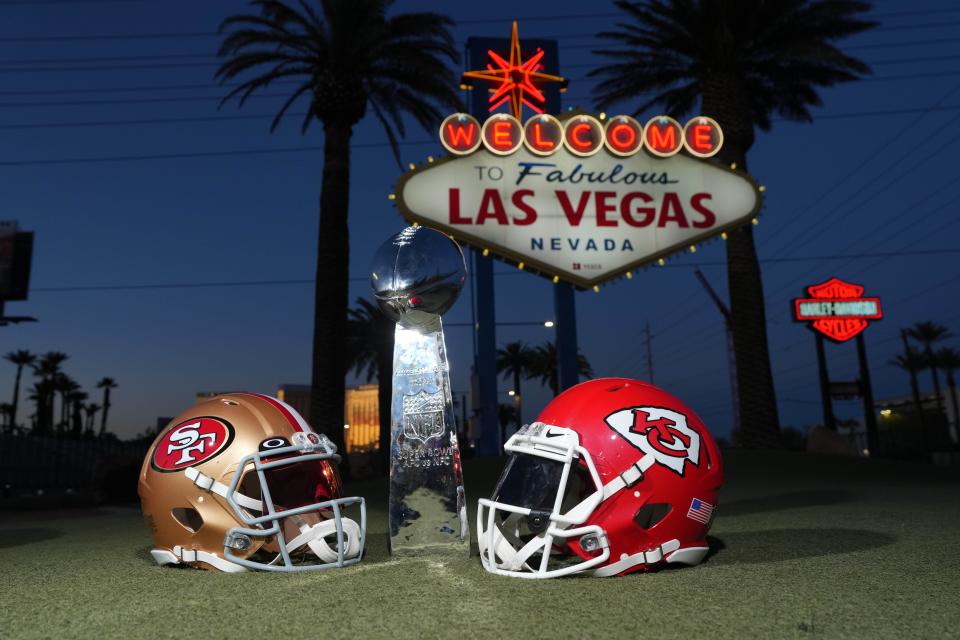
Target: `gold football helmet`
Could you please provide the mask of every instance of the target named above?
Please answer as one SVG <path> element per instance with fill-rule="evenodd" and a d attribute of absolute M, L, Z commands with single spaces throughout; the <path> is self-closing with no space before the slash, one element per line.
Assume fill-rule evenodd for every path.
<path fill-rule="evenodd" d="M 272 397 L 251 393 L 231 393 L 203 400 L 173 420 L 155 439 L 142 465 L 138 488 L 143 512 L 155 539 L 151 555 L 159 565 L 184 565 L 228 572 L 240 572 L 250 569 L 287 572 L 347 566 L 359 561 L 363 553 L 366 525 L 365 503 L 363 497 L 343 497 L 336 467 L 340 459 L 331 440 L 315 432 L 292 407 Z M 359 512 L 359 523 L 346 515 Z"/>

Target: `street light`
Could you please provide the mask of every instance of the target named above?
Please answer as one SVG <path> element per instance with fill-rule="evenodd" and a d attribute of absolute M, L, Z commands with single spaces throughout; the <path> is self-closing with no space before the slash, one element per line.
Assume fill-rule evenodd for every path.
<path fill-rule="evenodd" d="M 516 395 L 516 391 L 511 389 L 507 393 L 508 396 L 513 397 Z"/>
<path fill-rule="evenodd" d="M 548 320 L 544 321 L 543 326 L 547 328 L 552 328 L 555 326 L 555 322 L 552 320 Z"/>

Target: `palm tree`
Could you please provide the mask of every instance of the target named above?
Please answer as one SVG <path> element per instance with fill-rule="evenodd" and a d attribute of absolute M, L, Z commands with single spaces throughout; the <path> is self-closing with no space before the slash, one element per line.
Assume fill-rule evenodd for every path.
<path fill-rule="evenodd" d="M 917 323 L 906 330 L 907 336 L 917 341 L 923 346 L 926 359 L 926 366 L 931 370 L 936 404 L 939 413 L 943 414 L 944 410 L 936 364 L 933 351 L 933 344 L 952 336 L 947 328 L 931 321 Z"/>
<path fill-rule="evenodd" d="M 111 377 L 104 377 L 96 384 L 97 388 L 103 388 L 103 401 L 99 436 L 103 437 L 106 433 L 108 413 L 111 406 L 110 397 L 111 389 L 115 388 L 119 385 Z"/>
<path fill-rule="evenodd" d="M 927 359 L 925 355 L 911 347 L 907 347 L 905 353 L 897 356 L 889 363 L 908 372 L 910 376 L 911 390 L 914 402 L 915 411 L 919 420 L 918 428 L 921 434 L 921 439 L 925 450 L 929 450 L 926 436 L 925 423 L 922 401 L 920 395 L 916 372 L 921 369 L 927 366 Z"/>
<path fill-rule="evenodd" d="M 735 163 L 745 172 L 747 155 L 755 140 L 755 129 L 769 130 L 773 114 L 792 120 L 812 122 L 809 107 L 821 104 L 818 89 L 853 80 L 871 71 L 867 65 L 835 48 L 833 42 L 871 28 L 875 24 L 860 17 L 871 5 L 849 0 L 654 0 L 641 3 L 618 0 L 615 5 L 626 15 L 618 30 L 598 34 L 620 46 L 595 52 L 613 61 L 590 74 L 601 79 L 594 92 L 598 106 L 608 111 L 613 104 L 639 99 L 635 114 L 656 106 L 677 117 L 692 111 L 699 101 L 701 114 L 716 118 L 724 132 L 724 145 L 716 158 L 726 164 Z M 728 279 L 743 445 L 753 447 L 779 447 L 779 423 L 767 338 L 763 289 L 752 229 L 750 224 L 728 233 L 727 248 Z"/>
<path fill-rule="evenodd" d="M 218 54 L 226 59 L 217 72 L 217 79 L 227 81 L 246 76 L 224 99 L 238 98 L 241 106 L 249 96 L 279 80 L 294 79 L 298 82 L 270 124 L 273 131 L 294 103 L 302 97 L 309 103 L 301 127 L 303 132 L 316 119 L 324 129 L 324 155 L 320 202 L 318 251 L 315 296 L 310 415 L 313 421 L 341 446 L 345 389 L 349 251 L 348 206 L 350 179 L 350 141 L 354 127 L 370 109 L 383 126 L 399 165 L 398 137 L 406 134 L 402 115 L 407 114 L 428 131 L 434 131 L 442 115 L 438 105 L 459 106 L 456 78 L 446 62 L 456 63 L 459 58 L 450 29 L 451 19 L 434 13 L 410 13 L 387 17 L 390 0 L 327 0 L 319 2 L 280 0 L 257 0 L 251 3 L 259 13 L 232 16 L 223 22 L 220 30 L 227 32 Z"/>
<path fill-rule="evenodd" d="M 33 417 L 33 428 L 36 433 L 40 434 L 44 434 L 49 432 L 52 425 L 48 418 L 47 406 L 52 402 L 52 382 L 41 377 L 28 391 L 28 400 L 34 402 L 36 408 Z"/>
<path fill-rule="evenodd" d="M 18 350 L 5 354 L 4 359 L 17 366 L 11 408 L 11 420 L 9 426 L 12 430 L 16 425 L 16 416 L 18 409 L 20 385 L 22 373 L 24 366 L 32 365 L 36 359 L 36 355 L 27 350 Z"/>
<path fill-rule="evenodd" d="M 960 442 L 960 433 L 958 433 L 958 424 L 960 424 L 960 410 L 958 410 L 958 402 L 955 377 L 955 373 L 960 367 L 960 350 L 953 348 L 949 348 L 945 347 L 938 350 L 934 355 L 934 361 L 936 366 L 944 371 L 951 401 L 951 405 L 953 420 L 951 427 L 951 437 L 955 446 Z"/>
<path fill-rule="evenodd" d="M 551 390 L 555 397 L 559 392 L 559 386 L 557 352 L 555 343 L 549 341 L 534 348 L 528 373 L 527 379 L 538 379 L 542 384 L 546 384 Z M 588 378 L 593 377 L 593 370 L 585 356 L 581 353 L 577 358 L 579 375 Z"/>
<path fill-rule="evenodd" d="M 507 344 L 496 351 L 496 370 L 505 378 L 512 376 L 513 380 L 514 418 L 518 427 L 522 424 L 521 383 L 521 378 L 528 375 L 533 357 L 533 351 L 521 341 L 516 341 Z"/>
<path fill-rule="evenodd" d="M 84 402 L 88 397 L 87 393 L 78 389 L 69 393 L 67 397 L 70 407 L 70 430 L 73 436 L 78 437 L 82 435 L 83 427 L 83 420 L 82 413 Z"/>
<path fill-rule="evenodd" d="M 54 403 L 56 388 L 55 380 L 60 372 L 62 365 L 69 357 L 66 353 L 51 351 L 42 355 L 33 366 L 35 375 L 40 377 L 40 383 L 36 384 L 34 389 L 37 406 L 37 430 L 44 433 L 52 429 L 54 421 Z"/>
<path fill-rule="evenodd" d="M 13 432 L 13 405 L 10 403 L 0 403 L 0 418 L 2 418 L 2 427 L 4 432 Z"/>
<path fill-rule="evenodd" d="M 94 433 L 94 427 L 95 417 L 97 413 L 101 408 L 101 406 L 95 403 L 85 404 L 83 408 L 86 416 L 85 436 L 93 437 Z"/>
<path fill-rule="evenodd" d="M 381 471 L 385 472 L 389 470 L 389 456 L 391 445 L 391 409 L 394 339 L 396 323 L 381 312 L 378 306 L 362 298 L 356 298 L 357 307 L 348 310 L 347 355 L 348 368 L 352 369 L 359 375 L 365 374 L 368 383 L 376 376 L 378 383 L 378 409 L 380 429 L 379 434 L 379 466 Z"/>
<path fill-rule="evenodd" d="M 58 430 L 62 432 L 68 431 L 69 411 L 69 404 L 68 396 L 81 388 L 77 382 L 64 373 L 60 372 L 53 378 L 54 390 L 60 394 L 61 406 L 61 413 L 60 420 L 58 424 Z"/>
<path fill-rule="evenodd" d="M 509 404 L 498 403 L 498 420 L 500 427 L 500 443 L 501 451 L 507 439 L 506 434 L 507 425 L 513 423 L 518 427 L 521 425 L 517 419 L 516 407 Z"/>

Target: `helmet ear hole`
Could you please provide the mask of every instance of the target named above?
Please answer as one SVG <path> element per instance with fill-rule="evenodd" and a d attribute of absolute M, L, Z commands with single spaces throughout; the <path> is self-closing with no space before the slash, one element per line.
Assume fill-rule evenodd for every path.
<path fill-rule="evenodd" d="M 636 524 L 644 529 L 651 529 L 668 515 L 672 508 L 670 504 L 666 503 L 654 503 L 645 505 L 638 510 L 633 519 Z"/>
<path fill-rule="evenodd" d="M 192 508 L 183 508 L 181 507 L 172 509 L 171 513 L 176 520 L 185 528 L 193 533 L 197 533 L 203 525 L 204 521 L 198 512 Z"/>

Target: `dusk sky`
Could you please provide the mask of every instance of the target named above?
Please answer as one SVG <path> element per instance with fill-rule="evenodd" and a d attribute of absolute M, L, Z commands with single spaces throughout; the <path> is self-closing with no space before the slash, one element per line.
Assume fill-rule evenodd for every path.
<path fill-rule="evenodd" d="M 39 323 L 0 328 L 0 349 L 69 353 L 64 369 L 100 402 L 94 383 L 105 375 L 116 379 L 110 425 L 124 438 L 188 407 L 199 390 L 252 390 L 273 393 L 281 383 L 309 383 L 322 133 L 315 125 L 302 137 L 297 117 L 270 134 L 269 120 L 283 99 L 285 86 L 277 86 L 238 109 L 235 103 L 216 109 L 224 90 L 213 81 L 220 20 L 247 7 L 242 1 L 0 1 L 0 141 L 0 216 L 36 233 L 30 300 L 6 305 L 8 314 L 37 316 Z M 936 320 L 960 335 L 960 286 L 957 149 L 960 138 L 960 5 L 944 0 L 875 2 L 880 27 L 840 45 L 873 66 L 873 77 L 824 92 L 813 124 L 775 122 L 770 133 L 760 133 L 749 157 L 749 172 L 767 189 L 756 240 L 764 274 L 771 354 L 782 425 L 802 427 L 821 420 L 814 340 L 808 329 L 791 321 L 790 300 L 832 275 L 866 286 L 865 294 L 882 298 L 886 317 L 865 332 L 876 399 L 909 393 L 907 374 L 887 364 L 902 349 L 898 330 L 917 321 Z M 652 325 L 655 382 L 689 403 L 717 434 L 728 435 L 733 420 L 722 318 L 693 275 L 698 264 L 722 297 L 727 294 L 724 243 L 717 239 L 696 252 L 577 297 L 579 345 L 598 375 L 646 378 L 643 323 Z M 396 2 L 394 12 L 441 10 L 455 18 L 458 43 L 470 36 L 508 37 L 511 19 L 519 19 L 520 37 L 558 37 L 562 72 L 571 82 L 564 104 L 590 107 L 592 81 L 584 76 L 599 64 L 596 33 L 615 26 L 615 8 L 605 3 L 488 0 L 483 3 Z M 378 122 L 368 116 L 354 132 L 350 213 L 352 298 L 370 295 L 366 275 L 375 248 L 405 224 L 387 197 L 400 173 Z M 500 322 L 541 321 L 554 316 L 551 282 L 498 263 L 496 314 Z M 455 392 L 469 389 L 470 328 L 453 326 L 446 330 Z M 435 131 L 421 131 L 411 122 L 402 152 L 404 163 L 442 155 Z M 858 360 L 853 343 L 827 347 L 833 380 L 855 380 Z M 497 342 L 553 340 L 550 328 L 502 326 Z M 550 397 L 536 382 L 527 382 L 523 416 L 530 420 Z M 470 287 L 444 321 L 470 322 Z M 5 400 L 13 384 L 14 366 L 1 363 L 0 393 Z M 857 401 L 836 403 L 839 418 L 860 417 L 863 409 Z M 21 422 L 33 408 L 21 404 Z M 510 383 L 499 383 L 503 402 Z"/>

